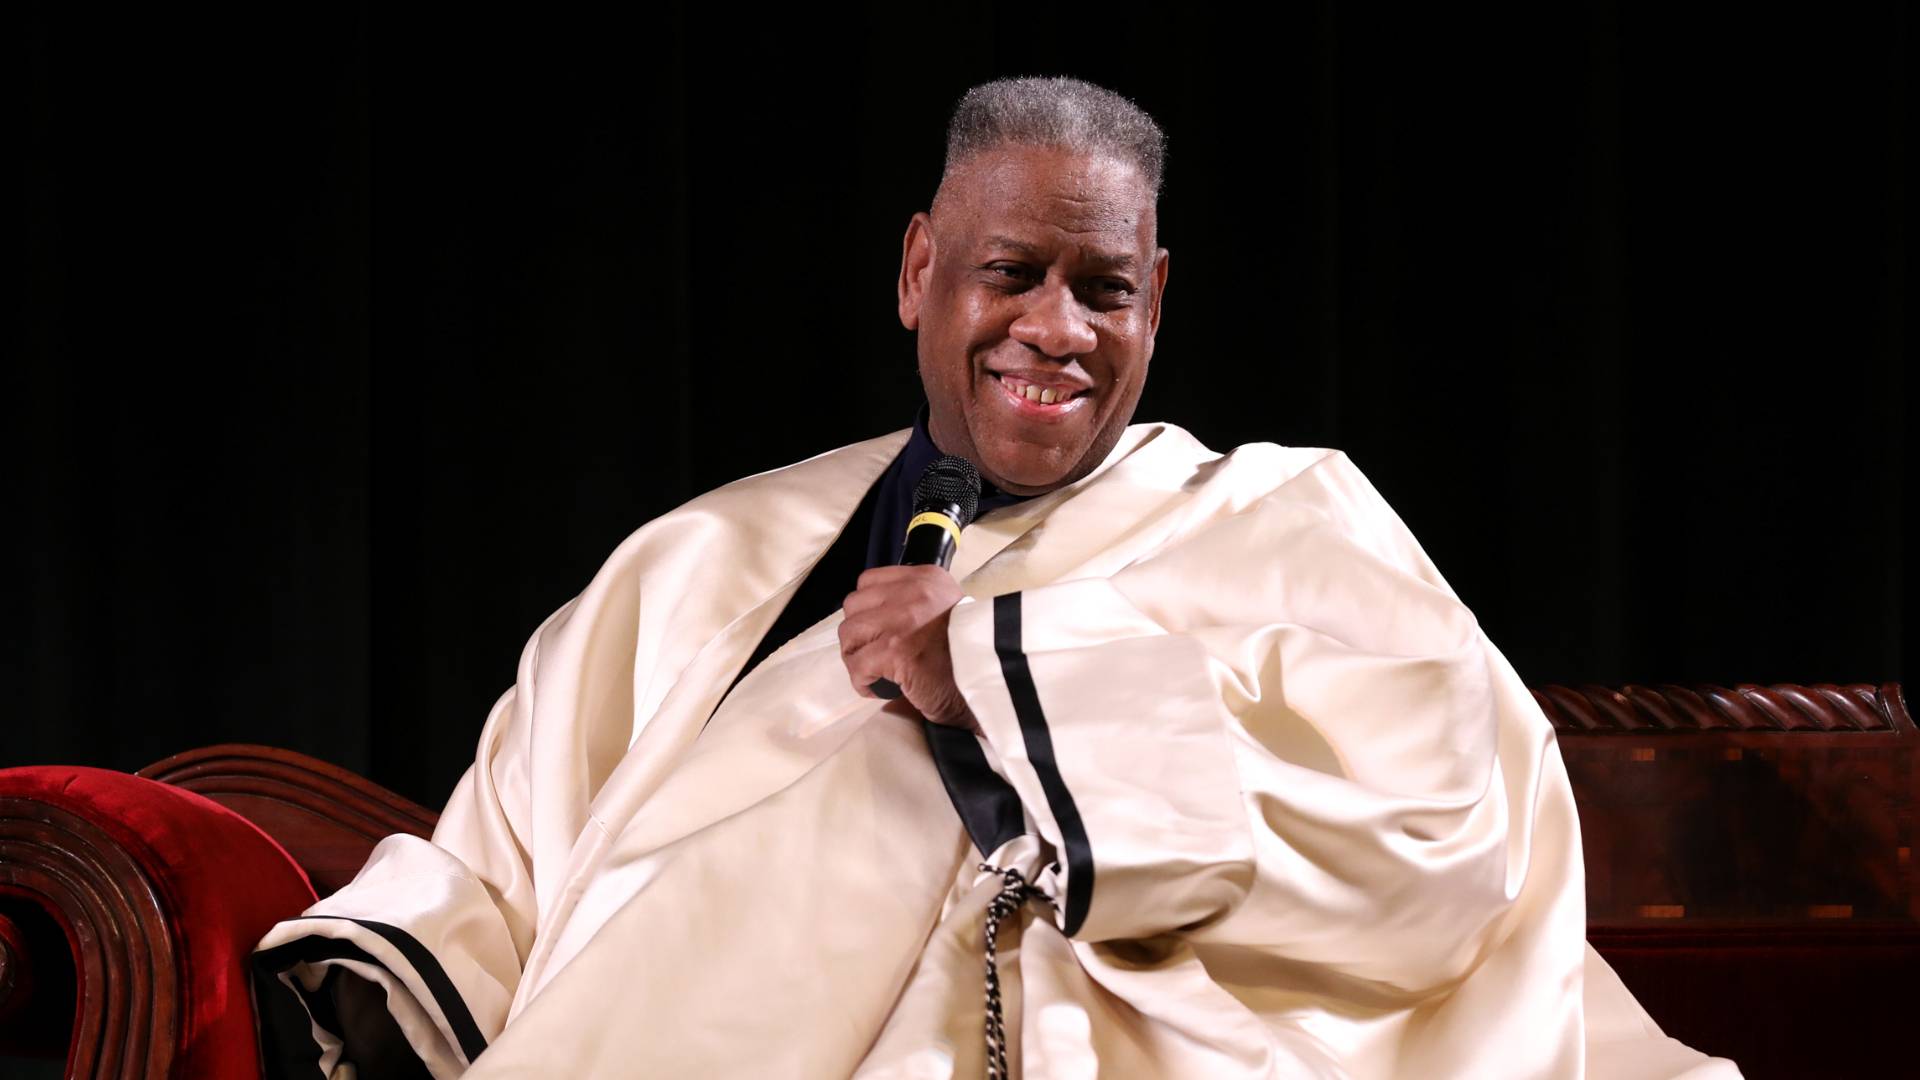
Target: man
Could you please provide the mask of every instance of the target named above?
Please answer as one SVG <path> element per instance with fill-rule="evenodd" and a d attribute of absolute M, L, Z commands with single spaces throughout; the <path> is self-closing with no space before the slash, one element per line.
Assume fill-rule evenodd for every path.
<path fill-rule="evenodd" d="M 1154 229 L 1163 140 L 1153 121 L 1119 96 L 1074 80 L 1011 80 L 974 88 L 959 104 L 934 205 L 908 225 L 898 286 L 901 321 L 916 333 L 927 407 L 915 427 L 734 483 L 648 524 L 622 544 L 585 591 L 537 630 L 430 842 L 390 836 L 351 885 L 262 941 L 258 985 L 270 1063 L 287 1076 L 347 1075 L 342 1062 L 406 1061 L 436 1077 L 577 1076 L 1727 1076 L 1737 1072 L 1664 1037 L 1585 943 L 1579 829 L 1550 725 L 1387 505 L 1342 454 L 1259 444 L 1219 456 L 1174 426 L 1129 424 L 1151 359 L 1170 267 Z M 963 532 L 954 567 L 894 567 L 916 477 L 940 453 L 969 458 L 986 480 L 980 519 Z M 904 692 L 889 704 L 871 694 L 880 678 Z"/>

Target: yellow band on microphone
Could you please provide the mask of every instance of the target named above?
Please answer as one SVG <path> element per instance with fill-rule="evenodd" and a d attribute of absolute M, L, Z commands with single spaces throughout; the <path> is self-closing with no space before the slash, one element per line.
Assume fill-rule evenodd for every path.
<path fill-rule="evenodd" d="M 957 546 L 959 538 L 959 529 L 954 521 L 946 515 L 938 512 L 929 511 L 921 513 L 912 518 L 908 524 L 907 533 L 910 535 L 914 528 L 924 524 L 938 525 L 948 533 L 953 543 Z"/>

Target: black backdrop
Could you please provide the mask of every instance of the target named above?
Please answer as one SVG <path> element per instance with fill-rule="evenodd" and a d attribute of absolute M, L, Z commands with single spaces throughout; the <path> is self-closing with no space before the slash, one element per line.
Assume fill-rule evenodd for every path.
<path fill-rule="evenodd" d="M 1438 4 L 1373 15 L 1325 2 L 1263 15 L 1117 6 L 969 7 L 962 18 L 754 13 L 712 4 L 623 16 L 399 16 L 338 6 L 204 15 L 27 14 L 9 35 L 25 90 L 14 138 L 26 281 L 7 369 L 12 559 L 0 764 L 63 762 L 129 769 L 187 747 L 228 740 L 273 743 L 335 760 L 436 808 L 444 801 L 529 635 L 638 524 L 705 488 L 906 424 L 918 400 L 911 339 L 892 312 L 900 233 L 936 183 L 946 113 L 965 86 L 998 74 L 1073 73 L 1127 92 L 1163 122 L 1172 140 L 1161 240 L 1175 253 L 1163 331 L 1139 418 L 1178 421 L 1218 448 L 1253 439 L 1343 447 L 1369 473 L 1530 682 L 1897 680 L 1914 608 L 1906 573 L 1907 16 L 1892 2 L 1778 15 L 1553 3 L 1478 18 Z"/>

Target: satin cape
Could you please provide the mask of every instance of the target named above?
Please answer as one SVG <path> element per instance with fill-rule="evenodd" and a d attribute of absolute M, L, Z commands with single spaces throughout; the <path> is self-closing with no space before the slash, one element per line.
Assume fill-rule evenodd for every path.
<path fill-rule="evenodd" d="M 984 1077 L 982 922 L 1001 879 L 979 865 L 1019 869 L 1040 891 L 1000 930 L 999 967 L 1012 1074 L 1029 1077 L 1734 1077 L 1738 1070 L 1665 1037 L 1586 941 L 1580 829 L 1555 734 L 1524 685 L 1381 497 L 1342 452 L 1251 444 L 1221 456 L 1169 424 L 1140 424 L 1082 481 L 984 517 L 964 531 L 953 570 L 966 594 L 949 621 L 956 678 L 983 730 L 936 763 L 920 721 L 902 706 L 856 695 L 838 653 L 838 612 L 795 636 L 727 692 L 734 675 L 908 435 L 899 431 L 725 486 L 647 524 L 618 547 L 585 590 L 535 631 L 431 840 L 388 836 L 349 886 L 271 931 L 256 953 L 263 1012 L 292 1018 L 318 1076 L 351 1077 L 319 988 L 334 965 L 384 986 L 389 1010 L 433 1076 Z"/>

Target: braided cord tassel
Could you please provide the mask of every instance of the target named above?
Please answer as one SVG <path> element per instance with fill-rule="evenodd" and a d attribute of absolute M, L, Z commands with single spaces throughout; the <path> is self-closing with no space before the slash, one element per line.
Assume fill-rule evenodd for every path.
<path fill-rule="evenodd" d="M 985 988 L 986 1008 L 985 1037 L 989 1080 L 1010 1080 L 1007 1062 L 1003 1012 L 997 966 L 997 938 L 1001 922 L 1017 911 L 1027 897 L 1038 893 L 1016 869 L 1001 869 L 984 862 L 979 865 L 980 871 L 999 874 L 1003 880 L 1003 888 L 989 904 L 984 931 L 985 947 Z"/>

